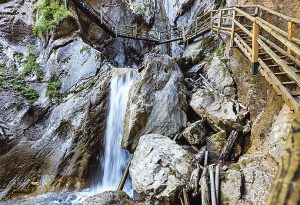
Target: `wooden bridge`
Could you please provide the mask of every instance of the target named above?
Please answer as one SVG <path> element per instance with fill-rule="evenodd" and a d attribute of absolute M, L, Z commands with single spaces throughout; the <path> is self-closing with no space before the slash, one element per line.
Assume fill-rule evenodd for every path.
<path fill-rule="evenodd" d="M 120 37 L 148 41 L 158 44 L 163 44 L 176 41 L 183 42 L 189 42 L 210 32 L 214 35 L 225 34 L 229 36 L 231 41 L 231 46 L 237 46 L 244 55 L 248 58 L 252 65 L 251 70 L 252 74 L 260 73 L 289 106 L 294 111 L 298 111 L 300 107 L 300 39 L 294 36 L 296 27 L 300 25 L 300 19 L 290 17 L 259 5 L 236 6 L 217 10 L 212 10 L 196 18 L 192 25 L 185 27 L 168 29 L 163 31 L 153 30 L 149 30 L 145 33 L 141 32 L 137 26 L 125 25 L 118 25 L 114 22 L 101 11 L 97 11 L 90 6 L 85 0 L 72 0 L 75 5 L 96 24 L 114 37 Z M 274 19 L 274 22 L 265 21 L 266 17 L 269 19 Z"/>

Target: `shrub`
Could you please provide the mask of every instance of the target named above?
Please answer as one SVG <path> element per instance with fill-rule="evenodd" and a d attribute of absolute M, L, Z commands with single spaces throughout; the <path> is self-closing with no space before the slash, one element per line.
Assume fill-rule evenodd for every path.
<path fill-rule="evenodd" d="M 60 81 L 50 81 L 47 83 L 46 90 L 46 95 L 51 99 L 56 99 L 58 100 L 62 98 L 63 96 L 63 95 L 60 91 L 62 84 Z"/>
<path fill-rule="evenodd" d="M 39 95 L 34 89 L 32 86 L 26 85 L 24 81 L 19 77 L 17 77 L 14 82 L 14 88 L 22 94 L 20 95 L 23 95 L 26 99 L 35 101 L 34 100 L 38 99 Z"/>
<path fill-rule="evenodd" d="M 3 86 L 4 82 L 4 78 L 0 73 L 0 88 Z"/>
<path fill-rule="evenodd" d="M 37 9 L 40 15 L 39 18 L 33 28 L 34 33 L 37 35 L 43 35 L 50 30 L 52 30 L 56 28 L 60 22 L 60 21 L 69 16 L 72 16 L 72 13 L 65 8 L 64 5 L 61 4 L 60 0 L 43 0 L 38 4 Z"/>
<path fill-rule="evenodd" d="M 146 14 L 145 13 L 145 11 L 143 10 L 145 10 L 142 4 L 138 4 L 136 7 L 136 13 L 142 15 Z"/>
<path fill-rule="evenodd" d="M 2 63 L 0 63 L 0 69 L 4 69 L 7 68 L 6 64 Z"/>
<path fill-rule="evenodd" d="M 44 75 L 44 74 L 40 66 L 36 61 L 37 59 L 36 55 L 32 52 L 30 52 L 23 69 L 21 73 L 21 77 L 23 77 L 27 76 L 34 71 L 37 77 L 37 80 L 40 81 L 43 79 Z"/>
<path fill-rule="evenodd" d="M 81 47 L 80 52 L 81 54 L 85 52 L 86 52 L 90 53 L 91 51 L 91 47 L 87 45 L 85 45 Z"/>
<path fill-rule="evenodd" d="M 25 1 L 26 0 L 19 0 L 18 4 L 19 3 L 21 5 L 23 5 Z"/>

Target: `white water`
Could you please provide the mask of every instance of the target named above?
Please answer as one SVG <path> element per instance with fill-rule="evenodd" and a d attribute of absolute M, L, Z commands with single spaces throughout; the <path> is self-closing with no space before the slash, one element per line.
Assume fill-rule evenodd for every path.
<path fill-rule="evenodd" d="M 116 191 L 128 161 L 129 153 L 125 150 L 121 148 L 121 142 L 123 131 L 125 114 L 128 98 L 128 94 L 131 87 L 138 74 L 133 70 L 129 70 L 128 72 L 115 76 L 112 80 L 110 86 L 109 111 L 108 116 L 105 137 L 104 143 L 105 149 L 103 158 L 100 162 L 103 169 L 101 174 L 100 181 L 96 183 L 96 186 L 80 192 L 58 193 L 49 193 L 34 197 L 16 199 L 6 203 L 0 202 L 0 205 L 6 205 L 23 204 L 23 201 L 33 201 L 32 205 L 77 205 L 79 204 L 91 196 L 110 190 Z M 132 191 L 131 182 L 128 176 L 128 178 L 123 189 L 131 198 L 133 194 Z"/>
<path fill-rule="evenodd" d="M 121 141 L 123 132 L 124 122 L 125 113 L 128 99 L 128 94 L 131 87 L 133 83 L 137 76 L 137 71 L 130 70 L 123 74 L 115 76 L 112 80 L 110 86 L 109 111 L 104 142 L 105 149 L 103 158 L 101 161 L 102 171 L 101 175 L 102 177 L 101 181 L 97 184 L 96 191 L 97 193 L 109 190 L 117 190 L 120 181 L 127 164 L 129 156 L 129 153 L 125 150 L 121 148 Z M 131 195 L 131 183 L 129 178 L 125 184 L 124 190 L 127 194 Z"/>

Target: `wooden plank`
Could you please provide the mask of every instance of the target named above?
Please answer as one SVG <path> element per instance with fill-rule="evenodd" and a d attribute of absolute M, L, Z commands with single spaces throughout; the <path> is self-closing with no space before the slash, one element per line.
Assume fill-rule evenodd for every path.
<path fill-rule="evenodd" d="M 278 73 L 274 73 L 274 75 L 287 75 L 287 73 L 285 72 L 276 72 Z M 300 73 L 300 71 L 295 71 L 296 73 Z"/>
<path fill-rule="evenodd" d="M 290 40 L 291 41 L 293 37 L 293 25 L 294 27 L 293 22 L 289 21 L 288 24 L 288 40 Z M 292 51 L 289 47 L 288 50 L 288 54 L 292 55 Z"/>
<path fill-rule="evenodd" d="M 234 130 L 233 130 L 229 136 L 225 145 L 223 148 L 223 149 L 219 157 L 220 160 L 222 161 L 226 161 L 228 158 L 232 150 L 234 144 L 238 136 L 238 132 Z"/>
<path fill-rule="evenodd" d="M 280 65 L 283 70 L 288 73 L 288 76 L 292 79 L 300 86 L 300 76 L 299 76 L 295 73 L 294 69 L 293 69 L 287 65 L 286 61 L 283 60 L 278 57 L 263 41 L 259 38 L 257 40 L 261 47 L 263 47 L 268 54 L 273 58 L 276 63 Z"/>
<path fill-rule="evenodd" d="M 283 85 L 294 85 L 298 84 L 294 81 L 290 81 L 286 82 L 282 82 Z"/>
<path fill-rule="evenodd" d="M 257 20 L 257 24 L 266 31 L 278 40 L 284 45 L 291 49 L 291 51 L 295 52 L 296 54 L 300 56 L 300 46 L 297 44 L 293 42 L 288 40 L 287 37 L 285 37 L 279 34 L 273 29 L 267 26 L 263 23 L 261 21 Z"/>
<path fill-rule="evenodd" d="M 234 21 L 236 17 L 236 12 L 237 11 L 233 10 L 233 18 L 232 16 L 233 22 L 232 20 L 231 34 L 230 47 L 233 47 L 234 45 L 234 39 L 235 25 L 235 21 Z"/>
<path fill-rule="evenodd" d="M 265 78 L 273 87 L 277 94 L 281 95 L 286 104 L 293 110 L 298 109 L 299 105 L 298 103 L 293 97 L 287 90 L 273 73 L 264 62 L 260 59 L 259 58 L 259 62 L 260 64 L 262 69 L 259 70 L 261 73 Z"/>

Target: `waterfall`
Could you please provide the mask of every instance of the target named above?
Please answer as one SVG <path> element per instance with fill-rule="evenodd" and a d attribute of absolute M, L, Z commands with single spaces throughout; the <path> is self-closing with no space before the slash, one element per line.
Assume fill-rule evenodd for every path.
<path fill-rule="evenodd" d="M 130 70 L 126 72 L 118 75 L 113 78 L 110 85 L 109 110 L 108 116 L 105 136 L 104 143 L 105 146 L 104 155 L 101 161 L 102 170 L 101 174 L 102 178 L 97 185 L 96 190 L 99 192 L 110 190 L 117 190 L 120 181 L 123 173 L 126 167 L 128 161 L 129 155 L 128 151 L 121 148 L 121 141 L 123 132 L 124 122 L 125 113 L 127 104 L 129 91 L 133 83 L 137 76 L 137 72 L 133 70 Z M 124 187 L 124 191 L 131 196 L 131 184 L 130 179 L 127 179 Z"/>

